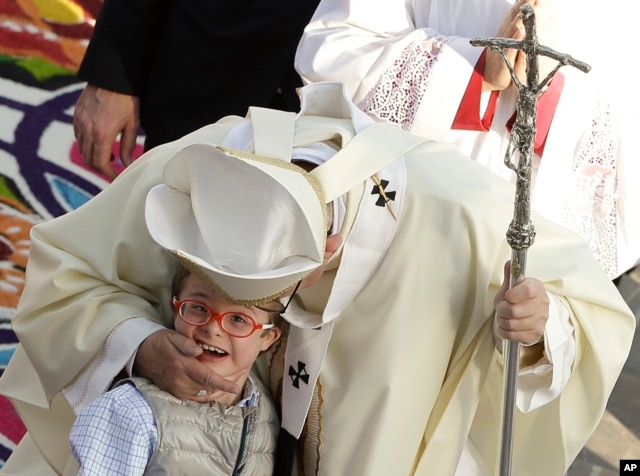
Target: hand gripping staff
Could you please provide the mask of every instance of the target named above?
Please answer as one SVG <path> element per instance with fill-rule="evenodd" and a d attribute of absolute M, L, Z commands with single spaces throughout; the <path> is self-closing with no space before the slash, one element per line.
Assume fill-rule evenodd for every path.
<path fill-rule="evenodd" d="M 536 129 L 537 102 L 539 97 L 560 67 L 567 65 L 573 66 L 586 73 L 590 70 L 590 66 L 571 57 L 539 44 L 537 40 L 535 14 L 531 5 L 527 3 L 521 7 L 519 16 L 522 18 L 525 29 L 525 37 L 522 41 L 503 38 L 478 38 L 470 41 L 473 46 L 488 47 L 500 53 L 508 68 L 518 93 L 516 109 L 516 118 L 504 160 L 506 166 L 516 173 L 516 187 L 514 205 L 514 215 L 506 233 L 507 240 L 512 250 L 510 288 L 525 274 L 527 251 L 534 241 L 535 230 L 530 218 L 531 169 Z M 503 348 L 504 363 L 504 390 L 499 472 L 500 476 L 511 476 L 514 428 L 516 387 L 520 356 L 520 342 L 508 340 Z M 526 84 L 522 84 L 515 73 L 513 66 L 504 53 L 505 49 L 522 49 L 526 56 Z M 551 72 L 539 83 L 538 55 L 554 59 L 558 62 Z M 516 164 L 513 159 L 517 150 L 519 156 Z"/>

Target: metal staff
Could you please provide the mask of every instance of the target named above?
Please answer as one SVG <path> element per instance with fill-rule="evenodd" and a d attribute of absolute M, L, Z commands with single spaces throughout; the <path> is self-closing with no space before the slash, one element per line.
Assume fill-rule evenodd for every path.
<path fill-rule="evenodd" d="M 470 41 L 473 46 L 488 47 L 500 53 L 508 68 L 518 93 L 515 120 L 504 160 L 506 166 L 516 173 L 516 188 L 514 206 L 514 215 L 506 234 L 507 241 L 512 249 L 511 263 L 510 288 L 514 286 L 520 276 L 524 276 L 528 249 L 533 244 L 535 237 L 535 229 L 530 218 L 531 168 L 536 131 L 537 102 L 545 87 L 561 67 L 567 65 L 573 66 L 586 73 L 590 70 L 590 66 L 567 55 L 555 51 L 538 43 L 535 15 L 531 4 L 525 4 L 521 7 L 519 16 L 523 20 L 526 36 L 522 41 L 503 38 L 479 38 Z M 502 434 L 500 453 L 500 476 L 511 476 L 514 427 L 516 387 L 520 356 L 520 342 L 507 340 L 507 345 L 502 347 L 505 365 Z M 504 49 L 520 49 L 526 54 L 526 85 L 521 82 L 515 73 L 513 66 L 505 54 Z M 549 57 L 558 62 L 551 72 L 539 83 L 538 55 Z M 512 160 L 517 150 L 519 158 L 517 164 Z"/>

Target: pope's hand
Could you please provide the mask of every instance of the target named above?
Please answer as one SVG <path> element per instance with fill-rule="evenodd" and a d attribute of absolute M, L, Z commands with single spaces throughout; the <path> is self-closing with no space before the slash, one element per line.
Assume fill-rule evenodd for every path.
<path fill-rule="evenodd" d="M 504 280 L 499 291 L 494 299 L 495 317 L 495 330 L 500 337 L 526 344 L 533 344 L 543 339 L 545 327 L 549 314 L 549 299 L 543 283 L 536 279 L 521 277 L 513 287 L 509 290 L 510 270 L 510 261 L 505 264 L 504 271 Z"/>
<path fill-rule="evenodd" d="M 187 400 L 208 401 L 218 398 L 222 392 L 237 394 L 240 390 L 237 385 L 233 382 L 234 378 L 224 377 L 214 372 L 195 358 L 203 352 L 202 348 L 192 340 L 172 330 L 167 329 L 155 332 L 145 339 L 140 345 L 134 361 L 134 370 L 139 374 L 149 379 L 159 387 L 167 391 L 178 398 Z M 200 390 L 205 390 L 208 395 L 201 397 L 195 397 Z M 242 370 L 246 375 L 247 369 Z"/>

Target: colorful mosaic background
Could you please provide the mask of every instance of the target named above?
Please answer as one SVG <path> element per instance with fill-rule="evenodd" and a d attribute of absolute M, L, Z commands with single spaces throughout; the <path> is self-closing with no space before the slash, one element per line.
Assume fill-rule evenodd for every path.
<path fill-rule="evenodd" d="M 107 185 L 109 180 L 82 165 L 72 130 L 72 110 L 83 85 L 74 77 L 103 0 L 0 0 L 0 374 L 15 350 L 17 341 L 10 324 L 24 284 L 25 268 L 29 250 L 29 230 L 35 224 L 63 214 L 81 205 Z M 611 0 L 606 9 L 607 18 L 616 19 L 603 22 L 596 17 L 603 11 L 600 0 L 568 0 L 563 2 L 564 14 L 573 17 L 573 23 L 597 32 L 598 42 L 581 42 L 569 31 L 562 31 L 563 49 L 597 67 L 592 71 L 608 78 L 611 71 L 617 71 L 616 88 L 607 88 L 615 97 L 617 93 L 635 121 L 640 119 L 640 95 L 629 96 L 636 77 L 631 71 L 634 61 L 620 59 L 608 38 L 617 38 L 621 31 L 627 36 L 636 29 L 639 10 L 638 0 Z M 590 460 L 606 461 L 611 468 L 616 467 L 620 458 L 640 458 L 638 435 L 624 429 L 617 419 L 610 416 L 603 420 L 603 431 L 596 433 L 583 458 L 579 458 L 569 475 L 600 474 Z M 0 396 L 0 468 L 26 430 L 8 401 Z M 624 374 L 620 395 L 614 394 L 615 409 L 624 405 L 618 402 L 636 402 L 637 390 L 635 371 L 639 360 L 634 357 L 630 371 Z M 637 407 L 634 403 L 627 419 L 622 419 L 637 422 Z M 632 289 L 637 300 L 637 284 Z"/>
<path fill-rule="evenodd" d="M 107 178 L 83 166 L 73 134 L 72 123 L 73 107 L 83 86 L 75 77 L 102 0 L 0 0 L 0 372 L 4 369 L 18 342 L 10 324 L 24 283 L 25 268 L 29 249 L 29 232 L 32 225 L 65 213 L 84 203 L 108 184 Z M 0 396 L 0 467 L 24 433 L 24 427 L 6 399 Z"/>

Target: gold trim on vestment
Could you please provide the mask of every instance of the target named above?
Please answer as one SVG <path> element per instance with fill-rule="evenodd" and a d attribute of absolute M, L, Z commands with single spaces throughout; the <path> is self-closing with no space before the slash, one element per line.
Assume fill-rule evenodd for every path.
<path fill-rule="evenodd" d="M 181 250 L 167 250 L 174 258 L 200 279 L 207 285 L 213 289 L 220 297 L 232 303 L 244 306 L 255 306 L 267 304 L 279 298 L 294 287 L 299 281 L 298 277 L 289 285 L 284 289 L 274 294 L 260 298 L 252 299 L 241 299 L 231 295 L 224 289 L 208 274 L 204 270 L 202 266 Z"/>

